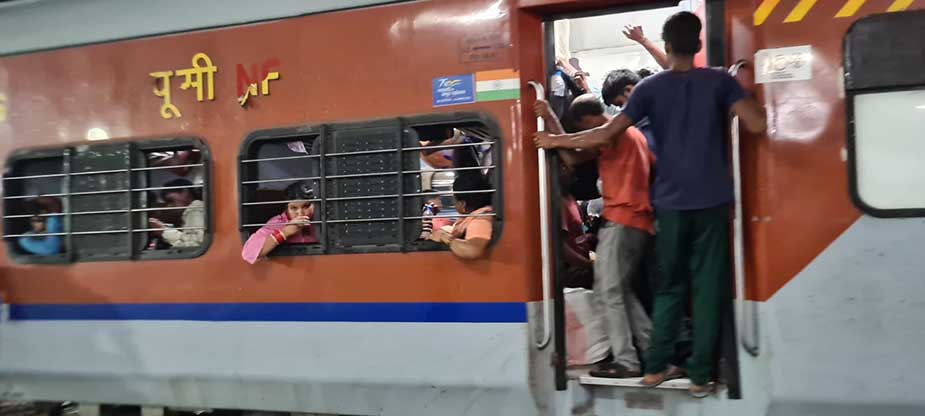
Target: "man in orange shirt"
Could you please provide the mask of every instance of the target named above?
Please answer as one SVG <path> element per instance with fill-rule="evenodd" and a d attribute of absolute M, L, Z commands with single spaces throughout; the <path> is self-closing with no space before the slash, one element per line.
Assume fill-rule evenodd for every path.
<path fill-rule="evenodd" d="M 597 157 L 601 181 L 601 192 L 604 202 L 602 216 L 605 222 L 598 234 L 597 257 L 594 268 L 594 285 L 595 301 L 604 313 L 605 329 L 610 340 L 614 361 L 590 373 L 595 376 L 617 378 L 637 377 L 642 375 L 637 347 L 644 351 L 648 349 L 651 329 L 651 322 L 631 286 L 632 279 L 640 272 L 645 253 L 654 233 L 654 219 L 649 197 L 650 168 L 654 158 L 648 148 L 645 137 L 633 127 L 624 132 L 624 139 L 611 146 L 575 151 L 559 151 L 565 163 L 573 166 Z M 591 93 L 576 97 L 569 110 L 578 127 L 584 130 L 604 125 L 610 118 L 602 102 Z M 535 108 L 539 116 L 543 117 L 551 134 L 561 128 L 551 111 L 544 111 L 541 101 Z"/>

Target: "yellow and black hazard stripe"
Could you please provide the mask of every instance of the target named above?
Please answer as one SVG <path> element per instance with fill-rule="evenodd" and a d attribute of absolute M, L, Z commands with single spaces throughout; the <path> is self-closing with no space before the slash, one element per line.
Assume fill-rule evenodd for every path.
<path fill-rule="evenodd" d="M 802 21 L 818 2 L 818 0 L 800 0 L 782 22 L 787 23 L 793 23 Z M 781 0 L 763 0 L 756 9 L 753 15 L 753 22 L 755 26 L 762 25 L 768 18 L 781 2 Z M 847 0 L 835 15 L 834 18 L 844 18 L 853 16 L 868 0 Z M 909 8 L 915 0 L 894 0 L 886 10 L 888 12 L 894 12 L 903 11 Z"/>

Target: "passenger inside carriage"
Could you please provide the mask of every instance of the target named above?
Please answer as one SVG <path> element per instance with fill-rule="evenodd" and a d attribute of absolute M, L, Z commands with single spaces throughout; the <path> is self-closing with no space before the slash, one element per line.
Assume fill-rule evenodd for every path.
<path fill-rule="evenodd" d="M 160 193 L 168 208 L 183 208 L 180 227 L 169 226 L 159 219 L 153 217 L 149 218 L 149 227 L 160 230 L 151 233 L 161 236 L 166 243 L 173 247 L 196 247 L 202 245 L 205 233 L 205 205 L 196 187 L 188 179 L 178 178 L 164 184 L 164 189 Z"/>
<path fill-rule="evenodd" d="M 249 237 L 242 250 L 242 258 L 247 262 L 252 264 L 265 257 L 276 248 L 284 244 L 313 244 L 318 242 L 312 222 L 315 214 L 314 193 L 311 184 L 299 181 L 291 184 L 284 190 L 288 201 L 285 211 L 271 218 L 268 222 Z"/>
<path fill-rule="evenodd" d="M 593 264 L 591 246 L 593 236 L 586 234 L 579 209 L 579 205 L 573 196 L 567 191 L 570 184 L 574 179 L 573 168 L 560 162 L 559 171 L 559 177 L 561 193 L 561 220 L 560 241 L 562 241 L 563 262 L 565 266 L 565 274 L 564 283 L 566 288 L 577 288 L 592 289 L 593 281 Z"/>
<path fill-rule="evenodd" d="M 435 147 L 432 149 L 425 149 L 420 152 L 422 163 L 422 169 L 445 169 L 453 167 L 453 152 L 452 148 L 440 148 L 436 146 L 453 145 L 458 144 L 462 142 L 462 136 L 454 129 L 441 124 L 436 126 L 424 126 L 415 128 L 420 138 L 420 145 L 423 147 Z"/>
<path fill-rule="evenodd" d="M 637 377 L 641 375 L 640 352 L 648 350 L 651 323 L 645 310 L 632 288 L 632 282 L 638 278 L 646 250 L 654 233 L 651 207 L 649 201 L 649 172 L 652 157 L 642 134 L 632 128 L 618 145 L 610 146 L 587 147 L 579 151 L 560 151 L 563 161 L 570 166 L 576 166 L 596 158 L 601 180 L 601 192 L 604 203 L 602 214 L 604 222 L 599 232 L 594 269 L 594 298 L 603 314 L 605 331 L 612 347 L 613 361 L 590 373 L 594 376 L 618 378 Z M 606 124 L 610 117 L 600 99 L 590 93 L 575 98 L 568 110 L 579 129 L 587 129 Z M 544 119 L 550 132 L 563 132 L 560 123 L 545 102 L 539 100 L 534 109 L 538 116 Z"/>
<path fill-rule="evenodd" d="M 30 220 L 30 230 L 24 233 L 31 236 L 18 238 L 18 246 L 27 253 L 37 255 L 51 255 L 61 252 L 62 246 L 62 237 L 55 235 L 42 236 L 42 234 L 54 234 L 63 232 L 62 219 L 58 216 L 41 216 L 62 212 L 60 201 L 55 198 L 47 197 L 39 197 L 25 202 L 34 216 Z"/>
<path fill-rule="evenodd" d="M 747 97 L 739 83 L 723 70 L 694 67 L 694 56 L 701 48 L 700 36 L 702 25 L 697 15 L 680 11 L 666 21 L 663 32 L 670 69 L 653 76 L 635 88 L 623 112 L 600 127 L 577 134 L 552 136 L 544 132 L 536 133 L 535 142 L 539 148 L 593 148 L 606 145 L 619 146 L 626 141 L 625 131 L 646 117 L 651 120 L 655 135 L 659 167 L 653 200 L 659 229 L 656 240 L 662 280 L 655 300 L 652 345 L 647 354 L 646 374 L 641 383 L 653 388 L 671 377 L 669 362 L 673 355 L 688 287 L 693 296 L 693 351 L 686 368 L 691 378 L 690 393 L 696 397 L 706 397 L 711 389 L 709 384 L 719 328 L 722 286 L 729 270 L 729 204 L 733 194 L 723 138 L 724 123 L 730 113 L 738 115 L 746 129 L 754 133 L 763 133 L 767 128 L 764 108 L 752 98 Z M 698 149 L 694 154 L 684 149 Z"/>
<path fill-rule="evenodd" d="M 431 240 L 446 245 L 454 255 L 463 259 L 477 259 L 486 255 L 492 236 L 492 221 L 493 213 L 491 204 L 492 198 L 492 185 L 479 170 L 458 171 L 453 186 L 456 211 L 465 216 L 457 221 L 452 227 L 446 226 L 433 230 L 430 236 Z"/>

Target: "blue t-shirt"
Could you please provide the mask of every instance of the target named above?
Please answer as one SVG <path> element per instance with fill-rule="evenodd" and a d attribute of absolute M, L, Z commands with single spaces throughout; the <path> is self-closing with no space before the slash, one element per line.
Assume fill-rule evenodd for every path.
<path fill-rule="evenodd" d="M 648 117 L 655 142 L 654 151 L 658 168 L 653 186 L 652 202 L 656 209 L 677 210 L 703 209 L 729 203 L 733 198 L 733 182 L 729 171 L 724 131 L 732 105 L 745 97 L 745 92 L 735 79 L 719 68 L 697 68 L 686 72 L 662 71 L 644 80 L 634 88 L 623 113 L 636 123 Z"/>
<path fill-rule="evenodd" d="M 52 255 L 61 252 L 62 240 L 61 236 L 43 236 L 33 237 L 29 237 L 20 237 L 18 242 L 21 248 L 29 254 L 40 255 Z M 45 233 L 62 233 L 63 230 L 62 221 L 58 216 L 47 217 Z M 34 234 L 34 232 L 30 231 L 25 234 Z"/>
<path fill-rule="evenodd" d="M 654 132 L 652 131 L 651 124 L 647 117 L 640 121 L 635 123 L 635 127 L 645 136 L 647 144 L 650 150 L 654 154 L 656 150 L 656 146 L 654 138 Z"/>

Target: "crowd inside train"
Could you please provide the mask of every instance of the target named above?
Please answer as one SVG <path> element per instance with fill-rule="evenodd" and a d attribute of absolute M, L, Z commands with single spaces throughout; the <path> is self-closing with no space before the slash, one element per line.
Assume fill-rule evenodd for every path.
<path fill-rule="evenodd" d="M 586 77 L 561 61 L 557 77 L 573 77 L 572 89 L 549 100 L 567 101 L 559 114 L 554 111 L 556 103 L 536 102 L 535 113 L 545 120 L 546 131 L 536 133 L 534 140 L 538 148 L 557 149 L 563 163 L 561 178 L 570 186 L 562 197 L 564 251 L 569 277 L 566 284 L 592 290 L 590 310 L 601 318 L 598 341 L 604 340 L 604 348 L 588 352 L 595 367 L 591 376 L 618 378 L 642 377 L 639 383 L 650 388 L 672 379 L 689 376 L 691 395 L 704 398 L 711 391 L 721 317 L 721 303 L 729 284 L 729 228 L 733 190 L 724 133 L 729 114 L 737 115 L 746 129 L 759 134 L 767 128 L 764 108 L 746 93 L 735 79 L 722 69 L 695 67 L 694 56 L 701 50 L 701 20 L 694 14 L 683 12 L 671 16 L 663 26 L 664 52 L 646 38 L 640 27 L 626 27 L 624 35 L 643 46 L 664 69 L 651 75 L 618 68 L 607 75 L 598 98 L 581 84 Z M 574 193 L 588 193 L 588 163 L 597 168 L 601 200 L 592 214 L 601 216 L 592 239 L 582 229 Z M 607 111 L 607 105 L 621 108 L 615 116 Z"/>

